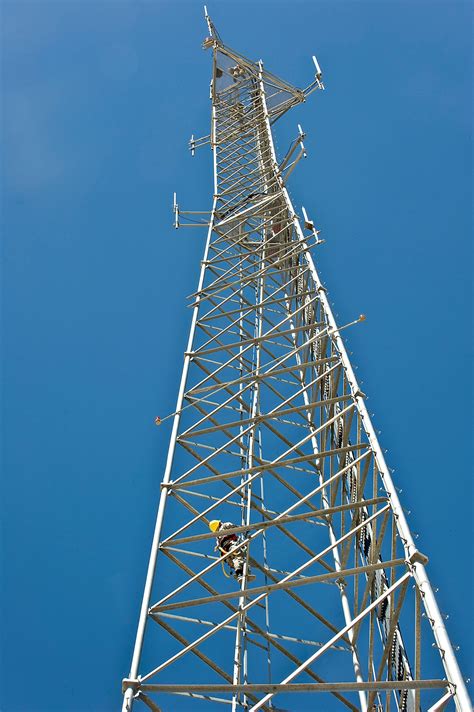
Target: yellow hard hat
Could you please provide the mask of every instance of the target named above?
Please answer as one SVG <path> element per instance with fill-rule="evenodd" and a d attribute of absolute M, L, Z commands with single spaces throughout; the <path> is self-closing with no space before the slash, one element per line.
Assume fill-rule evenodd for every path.
<path fill-rule="evenodd" d="M 220 520 L 211 520 L 209 523 L 209 528 L 212 532 L 216 532 L 219 528 L 221 523 Z"/>

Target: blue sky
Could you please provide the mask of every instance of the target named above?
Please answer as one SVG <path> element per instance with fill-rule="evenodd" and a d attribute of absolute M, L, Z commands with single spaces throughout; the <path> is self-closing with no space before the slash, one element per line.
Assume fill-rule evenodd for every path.
<path fill-rule="evenodd" d="M 205 234 L 172 229 L 172 192 L 176 190 L 183 209 L 209 209 L 212 189 L 211 152 L 203 148 L 192 160 L 187 151 L 188 136 L 208 134 L 210 57 L 199 46 L 206 33 L 201 2 L 55 1 L 6 0 L 2 5 L 2 206 L 3 278 L 2 657 L 0 706 L 3 712 L 108 712 L 119 708 L 121 678 L 128 673 L 169 431 L 168 425 L 156 430 L 153 417 L 173 411 L 190 319 L 184 298 L 195 289 Z M 342 324 L 365 312 L 368 320 L 346 335 L 398 486 L 421 549 L 430 557 L 429 571 L 442 610 L 449 614 L 448 629 L 467 677 L 472 656 L 472 385 L 471 108 L 470 4 L 458 2 L 219 2 L 207 6 L 225 42 L 298 86 L 307 85 L 313 72 L 310 54 L 317 53 L 328 89 L 283 118 L 277 129 L 277 144 L 284 153 L 300 122 L 307 133 L 308 159 L 293 173 L 290 190 L 297 209 L 303 203 L 326 239 L 317 263 Z"/>

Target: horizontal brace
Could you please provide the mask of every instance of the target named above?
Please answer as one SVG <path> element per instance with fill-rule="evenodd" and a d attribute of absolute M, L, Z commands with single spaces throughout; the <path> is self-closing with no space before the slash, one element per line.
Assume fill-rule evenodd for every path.
<path fill-rule="evenodd" d="M 230 472 L 214 476 L 204 477 L 196 480 L 184 481 L 184 486 L 198 486 L 213 481 L 218 481 L 252 473 L 256 471 L 264 472 L 268 470 L 281 468 L 290 465 L 313 460 L 320 460 L 325 457 L 330 457 L 347 453 L 355 450 L 359 450 L 370 447 L 369 443 L 359 443 L 352 445 L 327 451 L 323 451 L 276 462 L 266 462 L 258 466 Z M 172 489 L 179 489 L 180 484 L 171 482 L 166 486 Z"/>
<path fill-rule="evenodd" d="M 335 482 L 347 472 L 354 467 L 357 467 L 359 463 L 366 458 L 370 451 L 367 451 L 352 462 L 342 468 L 328 479 L 323 481 L 322 484 L 305 496 L 304 501 L 306 501 L 320 492 L 321 490 Z M 199 497 L 205 497 L 217 502 L 222 501 L 222 498 L 213 497 L 209 495 L 202 494 L 195 491 L 180 488 L 181 493 L 192 494 Z M 282 516 L 281 513 L 270 509 L 265 509 L 265 513 L 276 516 Z M 290 469 L 292 469 L 306 473 L 314 476 L 314 471 L 312 472 L 295 467 Z M 240 507 L 242 505 L 226 500 L 227 504 L 233 504 Z M 162 487 L 168 487 L 168 485 L 161 484 Z M 304 503 L 301 500 L 299 504 Z"/>
<path fill-rule="evenodd" d="M 400 579 L 378 597 L 346 625 L 335 633 L 336 634 L 291 673 L 282 683 L 286 684 L 290 682 L 330 648 L 335 643 L 345 637 L 346 633 L 363 619 L 383 601 L 408 580 L 413 574 L 407 571 Z M 210 638 L 220 629 L 251 608 L 259 604 L 261 600 L 267 597 L 269 593 L 262 594 L 242 605 L 228 616 L 212 630 L 202 635 L 155 668 L 141 677 L 141 682 L 145 682 Z M 305 568 L 319 560 L 331 549 L 339 544 L 349 536 L 353 536 L 356 531 L 364 525 L 360 525 L 332 544 L 328 549 L 324 550 L 293 571 L 292 576 L 299 574 Z M 168 598 L 175 594 L 205 572 L 204 570 L 166 597 Z M 271 694 L 257 703 L 260 709 L 272 695 Z M 160 608 L 160 604 L 156 604 L 149 612 Z M 388 507 L 378 511 L 377 516 L 386 511 Z M 129 684 L 138 682 L 138 680 L 128 680 Z M 366 522 L 367 523 L 377 515 L 372 515 Z M 216 562 L 206 569 L 215 568 Z M 243 545 L 239 545 L 234 550 Z"/>
<path fill-rule="evenodd" d="M 285 516 L 306 502 L 318 492 L 322 490 L 332 482 L 335 482 L 349 468 L 346 466 L 327 480 L 326 480 L 311 491 L 278 516 Z M 182 585 L 177 589 L 160 600 L 156 606 L 153 606 L 152 610 L 163 604 L 179 591 L 187 587 L 189 582 Z M 191 581 L 196 580 L 207 572 L 215 567 L 217 563 L 214 563 L 204 569 L 200 574 L 196 574 Z M 258 531 L 249 537 L 247 543 L 257 537 L 262 532 Z M 301 576 L 301 571 L 284 574 L 287 576 Z M 186 525 L 176 531 L 173 536 L 175 536 L 185 530 L 188 525 Z M 243 542 L 235 547 L 234 551 L 241 548 L 244 544 Z M 203 512 L 193 519 L 197 521 L 202 517 Z M 359 457 L 356 462 L 361 460 L 366 457 L 366 453 Z M 168 552 L 164 550 L 165 554 Z"/>
<path fill-rule="evenodd" d="M 205 404 L 215 406 L 219 406 L 219 411 L 226 410 L 230 410 L 236 413 L 241 413 L 242 409 L 239 407 L 237 408 L 227 404 L 220 404 L 216 401 L 212 401 L 204 397 L 198 398 L 185 394 L 184 398 L 189 401 L 189 404 L 195 406 L 201 404 Z"/>
<path fill-rule="evenodd" d="M 184 479 L 187 478 L 219 453 L 226 449 L 233 443 L 237 441 L 242 441 L 243 436 L 252 430 L 252 426 L 248 426 L 242 430 L 239 434 L 233 436 L 212 455 L 210 455 L 199 463 L 195 465 L 178 477 L 173 486 L 175 486 Z M 356 402 L 348 406 L 336 416 L 335 416 L 322 425 L 317 428 L 312 429 L 310 434 L 306 436 L 288 450 L 278 456 L 275 461 L 282 461 L 292 452 L 293 452 L 315 435 L 326 428 L 346 411 L 356 407 Z M 238 399 L 242 406 L 248 410 L 241 398 L 243 391 L 249 389 L 249 384 L 241 390 Z M 289 357 L 294 352 L 290 352 L 283 360 Z M 236 394 L 232 394 L 232 399 L 238 398 Z M 317 381 L 324 376 L 323 375 L 314 380 Z M 281 405 L 287 405 L 285 400 Z M 211 417 L 212 414 L 208 414 L 206 417 Z M 200 424 L 205 418 L 198 422 Z M 220 478 L 220 475 L 216 477 Z"/>
<path fill-rule="evenodd" d="M 267 196 L 262 200 L 237 213 L 232 214 L 232 215 L 215 223 L 216 228 L 220 228 L 224 225 L 232 221 L 240 219 L 241 217 L 250 213 L 253 211 L 259 210 L 265 205 L 274 200 L 276 196 L 273 194 L 269 195 L 271 196 Z"/>
<path fill-rule="evenodd" d="M 283 271 L 277 267 L 275 268 L 276 263 L 269 263 L 268 265 L 257 272 L 253 273 L 249 276 L 221 286 L 214 286 L 212 291 L 208 293 L 208 287 L 203 288 L 201 291 L 190 295 L 186 298 L 191 299 L 196 297 L 196 301 L 189 303 L 187 308 L 192 308 L 205 301 L 215 299 L 220 293 L 228 291 L 232 295 L 238 295 L 240 290 L 244 287 L 249 287 L 263 275 L 273 280 L 274 284 L 277 283 L 272 279 L 276 276 L 280 277 Z M 309 268 L 304 268 L 300 274 L 296 275 L 289 280 L 289 283 L 295 282 L 298 277 L 303 277 L 304 274 L 309 273 Z M 282 290 L 283 286 L 278 285 L 274 293 Z M 223 302 L 227 301 L 228 297 L 222 297 Z"/>
<path fill-rule="evenodd" d="M 271 213 L 267 210 L 253 214 L 251 213 L 242 217 L 240 216 L 235 224 L 231 224 L 228 230 L 223 231 L 214 223 L 214 230 L 219 236 L 211 245 L 212 249 L 216 249 L 216 244 L 223 243 L 227 243 L 227 247 L 220 251 L 220 255 L 239 245 L 246 247 L 253 246 L 252 253 L 262 248 L 261 231 L 270 225 L 275 220 L 285 221 L 285 229 L 295 224 L 293 217 L 289 215 L 288 209 L 282 200 L 276 200 Z M 236 239 L 230 235 L 234 235 L 236 230 L 240 231 L 242 229 L 243 231 L 240 238 Z M 259 240 L 250 240 L 249 238 L 253 233 L 258 234 Z M 299 242 L 296 239 L 291 242 Z M 249 230 L 244 230 L 246 226 Z"/>
<path fill-rule="evenodd" d="M 207 444 L 193 440 L 187 439 L 183 440 L 176 439 L 184 448 L 187 445 L 197 447 L 213 452 L 217 451 L 218 447 Z M 230 456 L 242 458 L 248 451 L 248 446 L 242 445 L 241 446 L 242 451 L 222 450 L 221 449 L 220 454 L 230 455 Z"/>
<path fill-rule="evenodd" d="M 441 689 L 450 686 L 449 681 L 438 679 L 390 681 L 352 682 L 304 683 L 271 684 L 267 683 L 239 684 L 235 685 L 225 684 L 146 684 L 140 685 L 139 681 L 135 680 L 123 679 L 123 690 L 134 685 L 147 692 L 156 692 L 169 693 L 182 691 L 195 692 L 210 692 L 235 693 L 258 692 L 288 693 L 307 692 L 356 691 L 371 691 L 384 690 L 391 691 L 406 690 Z"/>
<path fill-rule="evenodd" d="M 198 430 L 188 430 L 188 434 L 177 437 L 178 443 L 191 437 L 195 438 L 200 436 L 234 427 L 238 427 L 252 423 L 260 424 L 260 423 L 294 413 L 300 412 L 307 414 L 309 410 L 314 410 L 322 407 L 349 400 L 353 398 L 352 394 L 346 394 L 333 398 L 293 407 L 284 409 L 266 414 L 260 414 L 252 418 L 248 418 L 224 423 L 221 425 Z M 301 427 L 309 427 L 309 423 L 305 422 Z M 257 378 L 254 381 L 259 382 L 264 379 Z M 300 367 L 295 367 L 295 372 Z"/>
<path fill-rule="evenodd" d="M 293 241 L 284 246 L 288 250 L 284 253 L 284 257 L 267 263 L 266 267 L 261 267 L 264 259 L 260 256 L 264 245 L 271 240 L 258 243 L 254 241 L 246 242 L 245 239 L 239 240 L 234 240 L 225 239 L 229 247 L 216 253 L 216 257 L 209 260 L 205 263 L 212 270 L 215 264 L 214 260 L 223 261 L 231 265 L 227 271 L 236 273 L 238 266 L 245 262 L 250 263 L 242 269 L 242 275 L 230 282 L 223 283 L 222 276 L 188 296 L 188 300 L 205 294 L 208 298 L 215 297 L 226 289 L 230 290 L 234 287 L 235 294 L 245 286 L 251 286 L 252 282 L 264 274 L 270 276 L 277 288 L 262 301 L 265 302 L 284 287 L 280 283 L 282 269 L 277 266 L 292 256 L 302 257 L 309 249 L 302 250 Z M 239 247 L 246 248 L 250 245 L 258 244 L 257 248 L 243 256 L 237 256 L 232 253 L 222 260 L 222 255 L 231 250 Z M 303 265 L 300 269 L 300 274 L 309 271 Z M 247 302 L 249 310 L 254 307 L 253 303 Z M 296 279 L 294 277 L 285 283 L 290 284 Z M 313 290 L 313 294 L 317 295 L 317 290 Z M 273 279 L 278 274 L 278 280 Z M 283 252 L 279 248 L 278 253 Z"/>
<path fill-rule="evenodd" d="M 315 296 L 316 292 L 313 288 L 313 290 L 304 291 L 300 293 L 295 293 L 289 297 L 285 295 L 279 298 L 268 299 L 267 298 L 260 302 L 245 307 L 243 311 L 249 313 L 263 307 L 267 307 L 271 304 L 285 304 L 290 300 L 307 296 Z M 206 315 L 198 319 L 199 323 L 232 316 L 232 315 L 240 313 L 243 309 L 234 309 L 228 311 L 224 310 L 210 316 Z"/>
<path fill-rule="evenodd" d="M 172 694 L 190 697 L 196 699 L 202 699 L 207 701 L 225 704 L 232 705 L 232 700 L 203 694 L 195 693 L 197 692 L 177 691 L 179 692 L 169 693 Z M 160 708 L 158 712 L 163 712 Z"/>
<path fill-rule="evenodd" d="M 363 573 L 367 573 L 378 570 L 383 570 L 408 564 L 405 559 L 400 558 L 390 561 L 386 561 L 373 564 L 316 575 L 290 581 L 281 582 L 217 595 L 195 599 L 187 600 L 175 603 L 154 606 L 149 613 L 154 613 L 165 611 L 209 604 L 240 597 L 246 595 L 271 594 L 274 590 L 286 590 L 317 583 L 323 583 L 329 580 L 334 579 L 338 580 Z"/>
<path fill-rule="evenodd" d="M 255 473 L 244 482 L 242 482 L 212 505 L 211 505 L 202 512 L 196 512 L 196 516 L 190 521 L 183 525 L 171 535 L 161 542 L 162 549 L 170 540 L 179 541 L 176 537 L 190 526 L 199 522 L 202 520 L 206 521 L 206 515 L 214 509 L 215 509 L 218 504 L 223 504 L 235 494 L 238 494 L 244 487 L 249 485 L 254 480 L 259 477 L 259 473 Z M 210 534 L 207 538 L 211 538 Z"/>
<path fill-rule="evenodd" d="M 227 290 L 236 295 L 242 287 L 247 287 L 258 280 L 263 275 L 273 280 L 275 276 L 281 276 L 283 270 L 279 265 L 283 264 L 292 256 L 300 256 L 310 251 L 309 247 L 302 250 L 298 249 L 289 250 L 284 257 L 274 261 L 267 260 L 268 264 L 264 267 L 254 272 L 249 272 L 250 268 L 246 268 L 248 274 L 230 282 L 224 282 L 220 276 L 212 283 L 203 288 L 197 292 L 188 295 L 187 299 L 192 299 L 207 300 L 213 298 Z M 294 281 L 298 278 L 309 272 L 309 268 L 303 267 L 300 272 L 293 277 L 290 281 Z M 192 307 L 200 301 L 189 303 L 188 307 Z M 281 290 L 283 286 L 278 286 L 277 291 Z"/>
<path fill-rule="evenodd" d="M 333 507 L 328 507 L 294 515 L 283 516 L 276 519 L 226 529 L 226 535 L 238 534 L 251 531 L 257 529 L 267 529 L 272 526 L 289 523 L 306 519 L 318 517 L 325 518 L 333 514 L 344 511 L 388 502 L 387 497 L 377 497 L 367 500 L 362 500 L 358 502 L 351 502 Z M 215 537 L 215 533 L 205 533 L 176 539 L 169 538 L 166 542 L 174 545 L 211 539 Z M 247 487 L 247 482 L 243 482 L 242 488 Z"/>
<path fill-rule="evenodd" d="M 202 619 L 166 613 L 155 613 L 154 616 L 189 622 L 210 627 L 215 627 L 218 623 Z M 320 641 L 309 640 L 283 634 L 273 633 L 267 633 L 267 637 L 278 640 L 285 640 L 289 642 L 293 642 L 316 647 L 323 645 Z M 255 635 L 257 637 L 263 635 L 259 631 L 247 630 L 247 636 L 251 637 Z M 348 647 L 342 646 L 334 646 L 334 649 L 343 652 L 350 652 Z M 238 627 L 231 625 L 224 626 L 224 629 L 236 631 Z"/>
<path fill-rule="evenodd" d="M 281 278 L 282 271 L 291 274 L 289 263 L 293 257 L 300 258 L 314 246 L 318 244 L 317 237 L 314 244 L 302 250 L 292 242 L 281 244 L 272 240 L 267 240 L 257 249 L 241 257 L 237 255 L 230 255 L 224 259 L 208 260 L 204 263 L 213 274 L 217 274 L 216 278 L 199 291 L 189 295 L 189 298 L 205 295 L 209 298 L 216 296 L 227 289 L 236 293 L 241 289 L 249 286 L 264 274 L 272 279 L 273 285 L 278 287 L 277 291 L 281 290 L 282 286 L 279 281 L 274 279 L 275 275 Z M 271 248 L 271 252 L 267 257 L 263 256 L 263 246 Z M 243 308 L 243 312 L 250 311 L 256 307 L 248 301 L 248 306 Z M 313 290 L 314 301 L 320 298 L 317 292 Z M 216 267 L 221 262 L 227 263 L 228 267 Z"/>
<path fill-rule="evenodd" d="M 210 222 L 202 222 L 198 223 L 183 223 L 185 224 L 180 223 L 178 226 L 179 229 L 186 228 L 200 228 L 204 227 L 208 228 L 210 224 Z"/>
<path fill-rule="evenodd" d="M 251 344 L 256 344 L 267 341 L 270 337 L 291 335 L 303 331 L 309 331 L 316 328 L 321 328 L 326 326 L 326 322 L 317 322 L 305 325 L 291 329 L 279 330 L 273 329 L 259 337 L 245 339 L 227 344 L 223 344 L 218 347 L 204 350 L 198 350 L 191 352 L 185 352 L 185 356 L 189 356 L 192 358 L 199 357 L 202 355 L 208 355 L 212 353 L 221 351 L 225 348 L 226 349 L 239 348 Z M 216 337 L 213 337 L 209 340 L 212 342 Z M 304 305 L 299 309 L 305 309 Z"/>
<path fill-rule="evenodd" d="M 336 361 L 340 361 L 340 355 L 336 355 L 313 361 L 309 361 L 282 368 L 256 374 L 250 374 L 231 381 L 220 381 L 220 387 L 225 388 L 226 386 L 237 385 L 250 380 L 257 380 L 261 381 L 266 377 L 275 377 L 282 374 L 289 373 L 300 370 L 307 367 L 317 367 Z M 211 391 L 216 389 L 216 385 L 214 383 L 213 385 L 200 388 L 192 388 L 187 392 L 186 397 L 194 396 L 196 394 Z"/>
<path fill-rule="evenodd" d="M 372 521 L 389 510 L 389 505 L 386 506 L 369 516 L 366 520 L 351 529 L 336 541 L 334 541 L 327 547 L 306 561 L 282 580 L 274 584 L 280 587 L 285 587 L 289 580 L 302 573 L 301 572 L 318 561 L 324 564 L 323 558 L 337 546 L 348 539 L 352 538 L 355 534 Z M 169 607 L 174 608 L 205 604 L 217 599 L 216 596 L 201 599 L 194 599 L 190 601 L 172 604 L 166 604 L 167 600 L 176 595 L 193 581 L 195 577 L 189 580 L 167 595 L 149 609 L 149 614 L 157 610 L 167 610 Z M 234 553 L 241 548 L 250 544 L 262 531 L 258 530 L 248 537 L 235 545 L 232 551 Z M 246 604 L 245 609 L 250 608 L 261 600 L 269 595 L 271 589 L 268 589 L 255 599 Z M 202 571 L 198 576 L 201 577 L 205 573 L 215 568 L 216 564 L 215 562 Z M 392 591 L 393 587 L 385 592 L 380 600 Z M 292 506 L 293 508 L 297 506 L 301 503 L 299 502 Z M 227 558 L 231 552 L 222 557 Z M 248 593 L 245 589 L 241 594 Z M 341 637 L 338 632 L 337 639 Z M 337 573 L 330 569 L 331 573 Z M 309 582 L 309 576 L 305 581 Z M 359 613 L 359 619 L 362 617 Z M 408 572 L 405 576 L 409 576 Z M 195 601 L 199 600 L 199 604 Z M 233 615 L 229 620 L 233 619 Z M 225 621 L 224 624 L 230 621 Z"/>
<path fill-rule="evenodd" d="M 165 613 L 156 613 L 153 615 L 174 620 L 178 620 L 186 622 L 189 622 L 210 627 L 215 627 L 218 623 L 211 621 L 204 620 L 204 619 Z M 232 625 L 228 625 L 221 628 L 224 630 L 229 630 L 236 631 L 238 626 Z"/>
<path fill-rule="evenodd" d="M 204 553 L 187 550 L 182 549 L 175 547 L 166 547 L 166 551 L 174 551 L 174 552 L 188 555 L 211 560 L 220 560 L 220 555 L 219 557 L 208 554 L 204 554 Z"/>

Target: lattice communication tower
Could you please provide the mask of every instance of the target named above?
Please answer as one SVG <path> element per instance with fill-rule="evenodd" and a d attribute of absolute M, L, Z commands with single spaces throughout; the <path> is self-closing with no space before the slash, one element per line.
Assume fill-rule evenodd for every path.
<path fill-rule="evenodd" d="M 207 710 L 223 704 L 236 710 L 418 710 L 471 709 L 467 692 L 425 569 L 427 559 L 416 547 L 344 345 L 310 250 L 320 242 L 316 228 L 304 211 L 300 220 L 285 189 L 289 174 L 305 153 L 302 129 L 284 158 L 277 160 L 272 135 L 272 123 L 313 92 L 324 88 L 317 60 L 315 80 L 300 91 L 224 45 L 206 13 L 210 36 L 203 43 L 213 54 L 211 135 L 190 142 L 192 150 L 209 142 L 214 160 L 214 196 L 198 287 L 192 298 L 193 314 L 169 448 L 131 670 L 123 685 L 123 712 L 130 712 L 133 705 L 154 710 Z M 215 535 L 208 526 L 211 519 L 231 523 L 234 547 L 245 563 L 238 582 L 224 550 L 214 551 Z M 198 224 L 203 215 L 181 211 L 175 200 L 175 226 Z"/>

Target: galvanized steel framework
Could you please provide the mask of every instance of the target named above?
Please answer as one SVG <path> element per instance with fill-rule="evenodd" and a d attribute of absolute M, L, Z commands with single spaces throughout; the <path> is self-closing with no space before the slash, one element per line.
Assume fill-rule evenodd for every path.
<path fill-rule="evenodd" d="M 472 707 L 425 570 L 426 557 L 417 550 L 341 337 L 310 251 L 320 240 L 311 220 L 297 216 L 285 187 L 288 176 L 304 153 L 302 130 L 282 161 L 276 158 L 271 126 L 283 113 L 323 86 L 317 61 L 315 81 L 301 92 L 225 46 L 206 14 L 210 35 L 204 45 L 213 51 L 211 136 L 192 142 L 192 149 L 209 142 L 214 156 L 214 197 L 198 288 L 192 296 L 193 317 L 172 431 L 131 671 L 123 683 L 123 712 L 130 711 L 135 700 L 152 710 L 205 709 L 223 702 L 234 710 L 270 710 L 281 704 L 299 705 L 297 709 L 410 710 Z M 235 522 L 246 556 L 242 585 L 225 578 L 207 524 L 214 518 Z M 175 223 L 199 224 L 200 217 L 180 211 L 175 203 Z M 172 701 L 172 694 L 187 697 L 187 707 Z M 249 566 L 257 580 L 247 581 Z"/>

